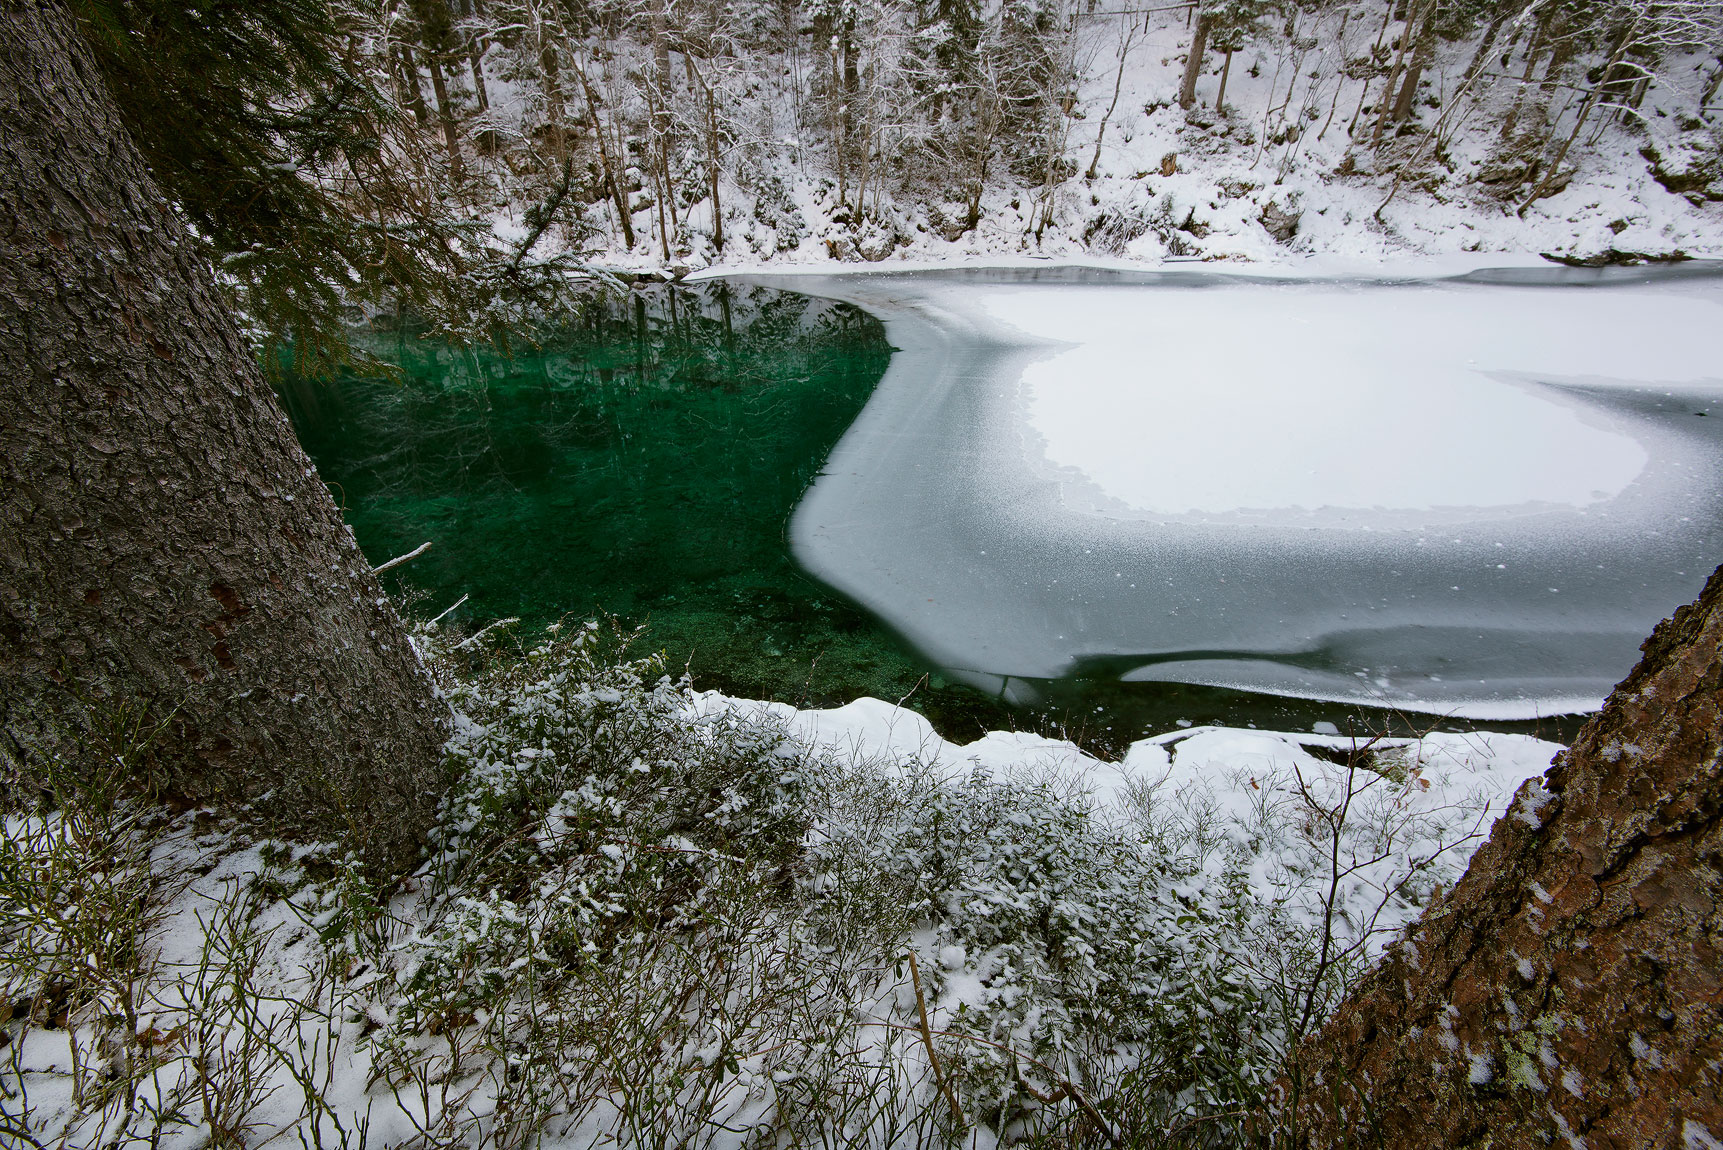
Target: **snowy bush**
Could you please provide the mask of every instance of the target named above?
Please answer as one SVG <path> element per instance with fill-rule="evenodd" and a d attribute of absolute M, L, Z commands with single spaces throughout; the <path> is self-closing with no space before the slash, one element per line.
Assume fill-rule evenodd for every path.
<path fill-rule="evenodd" d="M 1245 891 L 1239 882 L 1205 883 L 1196 858 L 1177 853 L 1040 782 L 995 779 L 982 770 L 954 780 L 876 778 L 870 782 L 891 795 L 874 808 L 890 812 L 891 823 L 863 828 L 827 823 L 810 848 L 811 867 L 832 891 L 872 882 L 892 891 L 915 929 L 908 943 L 927 958 L 946 1032 L 937 1046 L 956 1071 L 968 1109 L 1001 1129 L 1039 1108 L 1034 1097 L 1143 1059 L 1154 1062 L 1172 1095 L 1212 1078 L 1205 1060 L 1224 1034 L 1228 1050 L 1265 1050 L 1263 1002 L 1249 981 L 1230 978 L 1228 953 L 1240 942 Z M 1248 1074 L 1256 1082 L 1273 1070 L 1266 1054 Z"/>
<path fill-rule="evenodd" d="M 449 747 L 443 812 L 423 868 L 392 890 L 369 886 L 357 862 L 329 844 L 253 844 L 201 811 L 174 817 L 75 779 L 42 809 L 10 815 L 0 869 L 8 1002 L 0 1132 L 17 1143 L 243 1145 L 286 1134 L 312 1145 L 520 1146 L 537 1143 L 712 1146 L 1017 1144 L 1220 1145 L 1233 1144 L 1293 1051 L 1390 935 L 1461 868 L 1492 807 L 1550 747 L 1525 740 L 1523 761 L 1447 737 L 1391 744 L 1197 729 L 1139 742 L 1120 765 L 1091 761 L 1066 744 L 1003 734 L 957 749 L 920 730 L 919 751 L 839 749 L 807 727 L 812 715 L 696 694 L 627 650 L 631 636 L 610 625 L 559 627 L 528 650 L 503 651 L 501 629 L 466 638 L 421 627 L 418 640 L 460 718 Z M 856 703 L 853 719 L 898 711 Z"/>

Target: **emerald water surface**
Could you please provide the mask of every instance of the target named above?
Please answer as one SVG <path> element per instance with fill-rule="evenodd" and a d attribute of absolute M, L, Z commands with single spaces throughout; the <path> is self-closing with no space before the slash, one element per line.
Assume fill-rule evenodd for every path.
<path fill-rule="evenodd" d="M 319 383 L 287 376 L 281 388 L 296 429 L 373 564 L 431 542 L 432 550 L 386 576 L 393 589 L 422 597 L 418 611 L 435 615 L 467 595 L 450 619 L 469 626 L 517 615 L 526 634 L 566 615 L 612 614 L 645 627 L 644 643 L 705 688 L 806 706 L 836 706 L 863 695 L 908 702 L 950 738 L 965 741 L 989 729 L 1022 727 L 1069 735 L 1104 753 L 1180 720 L 1301 729 L 1318 720 L 1381 727 L 1393 718 L 1350 707 L 1176 683 L 1123 683 L 1110 665 L 1063 680 L 1031 683 L 1038 701 L 1024 708 L 947 679 L 875 617 L 798 569 L 785 539 L 791 513 L 875 388 L 892 354 L 880 322 L 852 305 L 787 291 L 718 283 L 594 293 L 567 321 L 504 353 L 423 339 L 410 325 L 378 325 L 361 337 L 368 351 L 400 369 L 398 381 L 350 377 Z"/>
<path fill-rule="evenodd" d="M 435 614 L 467 595 L 450 620 L 474 624 L 517 615 L 528 633 L 565 615 L 611 614 L 646 627 L 645 646 L 665 652 L 672 670 L 688 669 L 701 687 L 813 706 L 837 705 L 864 694 L 896 699 L 911 694 L 946 726 L 967 732 L 1011 721 L 1004 705 L 928 674 L 927 666 L 871 617 L 801 574 L 788 554 L 784 531 L 791 510 L 882 375 L 891 351 L 878 321 L 849 305 L 784 292 L 713 285 L 595 293 L 565 323 L 503 353 L 423 339 L 407 325 L 365 334 L 366 350 L 401 369 L 399 381 L 346 377 L 324 384 L 288 377 L 282 390 L 300 437 L 374 564 L 432 541 L 431 551 L 387 575 L 393 589 L 421 596 L 420 612 Z"/>

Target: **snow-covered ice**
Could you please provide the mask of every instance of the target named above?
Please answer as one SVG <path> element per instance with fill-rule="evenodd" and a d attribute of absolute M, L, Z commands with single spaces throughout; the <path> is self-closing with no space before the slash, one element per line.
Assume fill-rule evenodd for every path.
<path fill-rule="evenodd" d="M 882 317 L 899 355 L 792 521 L 792 547 L 807 568 L 874 610 L 952 674 L 1013 698 L 1031 695 L 1034 682 L 1085 670 L 1500 719 L 1593 708 L 1632 665 L 1638 644 L 1661 617 L 1694 595 L 1723 552 L 1723 432 L 1713 412 L 1723 381 L 1717 334 L 1723 281 L 1711 268 L 1590 272 L 1525 268 L 1363 278 L 1050 268 L 750 279 L 853 301 Z"/>
<path fill-rule="evenodd" d="M 1695 381 L 1722 371 L 1710 334 L 1718 319 L 1716 304 L 1702 299 L 1560 291 L 1522 292 L 1506 307 L 1499 293 L 1447 285 L 1378 290 L 1364 285 L 1243 285 L 1197 291 L 1120 292 L 1091 286 L 990 292 L 979 301 L 990 316 L 1036 338 L 1073 344 L 1029 365 L 1023 378 L 1026 424 L 1041 437 L 1047 464 L 1074 469 L 1130 509 L 1168 515 L 1261 510 L 1496 508 L 1538 503 L 1584 506 L 1618 496 L 1649 462 L 1640 440 L 1548 390 L 1520 382 L 1525 375 Z"/>

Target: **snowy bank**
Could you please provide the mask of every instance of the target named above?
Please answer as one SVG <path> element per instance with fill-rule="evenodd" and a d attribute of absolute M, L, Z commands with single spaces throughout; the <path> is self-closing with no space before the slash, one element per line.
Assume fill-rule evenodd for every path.
<path fill-rule="evenodd" d="M 941 741 L 922 718 L 875 699 L 811 712 L 690 691 L 591 625 L 552 637 L 465 680 L 442 658 L 462 639 L 422 632 L 460 717 L 430 861 L 396 889 L 377 892 L 336 845 L 256 841 L 209 813 L 67 799 L 59 807 L 8 816 L 0 843 L 6 1050 L 0 1058 L 0 1129 L 36 1143 L 91 1147 L 129 1138 L 186 1150 L 226 1136 L 330 1146 L 752 1146 L 790 1132 L 810 1144 L 996 1146 L 1089 1123 L 1166 1133 L 1196 1120 L 1233 1131 L 1387 938 L 1456 877 L 1521 780 L 1539 774 L 1557 747 L 1519 736 L 1434 735 L 1415 741 L 1192 728 L 1144 740 L 1111 765 L 1055 740 L 997 732 L 964 747 Z M 1536 819 L 1534 782 L 1514 815 Z"/>
<path fill-rule="evenodd" d="M 1040 782 L 1116 818 L 1133 809 L 1175 812 L 1211 844 L 1205 863 L 1213 877 L 1247 857 L 1253 897 L 1316 921 L 1324 911 L 1327 842 L 1308 819 L 1312 804 L 1332 806 L 1350 794 L 1358 807 L 1342 850 L 1356 866 L 1340 885 L 1346 943 L 1365 942 L 1371 957 L 1417 915 L 1433 890 L 1451 884 L 1524 782 L 1541 776 L 1561 746 L 1529 736 L 1482 731 L 1462 734 L 1433 732 L 1411 739 L 1202 726 L 1178 729 L 1134 742 L 1119 763 L 1096 760 L 1071 742 L 1023 732 L 994 732 L 963 746 L 942 739 L 924 716 L 898 705 L 867 697 L 833 710 L 800 710 L 781 704 L 732 700 L 708 693 L 701 705 L 732 707 L 781 719 L 794 739 L 849 761 L 934 771 L 955 779 L 975 772 L 997 779 Z M 1441 860 L 1409 888 L 1406 880 L 1428 860 Z"/>

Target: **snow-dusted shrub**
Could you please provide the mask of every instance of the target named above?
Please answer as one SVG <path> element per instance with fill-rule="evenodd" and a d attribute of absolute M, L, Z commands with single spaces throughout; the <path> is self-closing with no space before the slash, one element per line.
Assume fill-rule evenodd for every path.
<path fill-rule="evenodd" d="M 591 622 L 569 631 L 553 626 L 546 642 L 451 691 L 458 726 L 446 749 L 454 779 L 434 841 L 436 865 L 449 881 L 494 885 L 556 861 L 602 858 L 606 867 L 616 863 L 616 852 L 601 849 L 623 840 L 636 852 L 656 853 L 675 862 L 745 849 L 753 859 L 785 864 L 799 847 L 805 785 L 799 754 L 777 725 L 728 711 L 695 713 L 687 707 L 686 688 L 669 682 L 659 658 L 628 659 L 629 634 Z"/>
<path fill-rule="evenodd" d="M 65 1041 L 54 1051 L 66 1069 L 65 1091 L 89 1109 L 100 1112 L 128 1089 L 126 1036 L 137 1031 L 151 960 L 142 943 L 146 932 L 161 916 L 161 901 L 150 897 L 157 883 L 172 884 L 174 877 L 154 874 L 150 856 L 167 820 L 161 808 L 135 793 L 129 776 L 136 764 L 127 747 L 95 746 L 85 762 L 55 757 L 30 763 L 14 797 L 32 794 L 32 801 L 16 803 L 0 825 L 0 1017 L 12 1024 L 0 1045 L 0 1057 L 11 1058 L 11 1075 L 0 1072 L 0 1142 L 21 1127 L 29 1095 L 5 1079 L 21 1080 L 24 1038 L 37 1029 L 56 1031 Z"/>
<path fill-rule="evenodd" d="M 695 693 L 628 651 L 629 634 L 592 624 L 560 629 L 522 652 L 421 627 L 418 641 L 461 719 L 448 749 L 443 812 L 425 865 L 398 888 L 378 889 L 334 845 L 247 844 L 237 827 L 210 834 L 206 814 L 159 819 L 66 775 L 64 792 L 39 811 L 11 815 L 0 863 L 0 976 L 26 1013 L 7 1022 L 0 1064 L 0 1138 L 93 1146 L 127 1138 L 190 1147 L 292 1131 L 309 1145 L 523 1146 L 548 1138 L 628 1146 L 903 1145 L 1233 1145 L 1300 1036 L 1318 1024 L 1380 941 L 1455 873 L 1489 803 L 1450 800 L 1474 774 L 1455 735 L 1412 747 L 1333 744 L 1319 757 L 1277 735 L 1202 730 L 1138 743 L 1127 763 L 1029 762 L 1038 744 L 996 735 L 992 774 L 976 758 L 838 753 L 760 707 Z M 1109 798 L 1091 797 L 1083 771 L 1111 772 Z"/>
<path fill-rule="evenodd" d="M 1063 794 L 1050 782 L 813 756 L 758 713 L 704 703 L 625 651 L 627 636 L 588 624 L 451 689 L 463 719 L 449 750 L 453 781 L 430 874 L 434 895 L 390 953 L 394 998 L 373 1004 L 388 1021 L 370 1040 L 392 1086 L 424 1082 L 426 1131 L 487 1130 L 487 1109 L 556 1129 L 597 1124 L 629 1140 L 714 1138 L 716 1127 L 794 1129 L 810 1139 L 877 1126 L 879 1139 L 957 1137 L 956 1116 L 1015 1139 L 1081 1111 L 1152 1107 L 1165 1121 L 1242 1108 L 1276 1071 L 1282 1018 L 1236 961 L 1241 948 L 1262 942 L 1242 874 L 1215 878 L 1186 843 Z M 1133 1072 L 1133 1099 L 1112 1099 L 1124 1073 Z M 920 1031 L 923 1008 L 938 1024 Z"/>
<path fill-rule="evenodd" d="M 1250 939 L 1249 893 L 1240 874 L 1210 879 L 1199 857 L 1039 780 L 995 777 L 980 769 L 964 777 L 944 780 L 924 770 L 851 778 L 847 787 L 877 790 L 858 820 L 839 802 L 811 838 L 809 867 L 829 891 L 865 890 L 897 900 L 912 933 L 899 944 L 932 960 L 923 967 L 941 1026 L 936 1045 L 970 1114 L 1002 1132 L 1026 1133 L 1065 1112 L 1041 1100 L 1080 1089 L 1096 1095 L 1105 1111 L 1123 1072 L 1138 1067 L 1138 1088 L 1168 1112 L 1232 1109 L 1248 1101 L 1238 1091 L 1261 1089 L 1275 1072 L 1279 1020 L 1254 981 L 1242 976 L 1236 954 Z M 816 905 L 809 917 L 834 928 L 850 917 L 847 905 L 822 912 Z"/>
<path fill-rule="evenodd" d="M 393 997 L 377 1001 L 388 1020 L 373 1042 L 392 1084 L 440 1080 L 425 1130 L 505 1141 L 487 1109 L 529 1131 L 556 1117 L 566 1126 L 597 1104 L 616 1106 L 618 1092 L 639 1094 L 612 1122 L 654 1124 L 686 1109 L 695 1130 L 710 1113 L 684 1096 L 700 1079 L 653 1055 L 662 1044 L 698 1046 L 723 1026 L 711 1004 L 700 1001 L 730 964 L 755 965 L 744 952 L 771 934 L 772 912 L 788 899 L 805 826 L 806 759 L 777 726 L 727 711 L 696 714 L 656 658 L 627 658 L 628 634 L 591 623 L 568 631 L 556 627 L 545 642 L 450 691 L 460 717 L 447 751 L 452 778 L 426 876 L 433 894 L 392 949 Z"/>
<path fill-rule="evenodd" d="M 753 190 L 755 195 L 752 220 L 769 231 L 772 246 L 762 254 L 769 255 L 796 248 L 808 233 L 808 226 L 783 176 L 767 162 L 761 162 L 757 172 L 746 173 L 753 178 Z"/>
<path fill-rule="evenodd" d="M 1092 250 L 1111 255 L 1123 255 L 1131 243 L 1152 230 L 1156 230 L 1164 242 L 1177 226 L 1172 224 L 1157 229 L 1156 222 L 1158 217 L 1146 197 L 1133 194 L 1121 198 L 1116 203 L 1102 205 L 1084 226 L 1083 241 Z"/>

